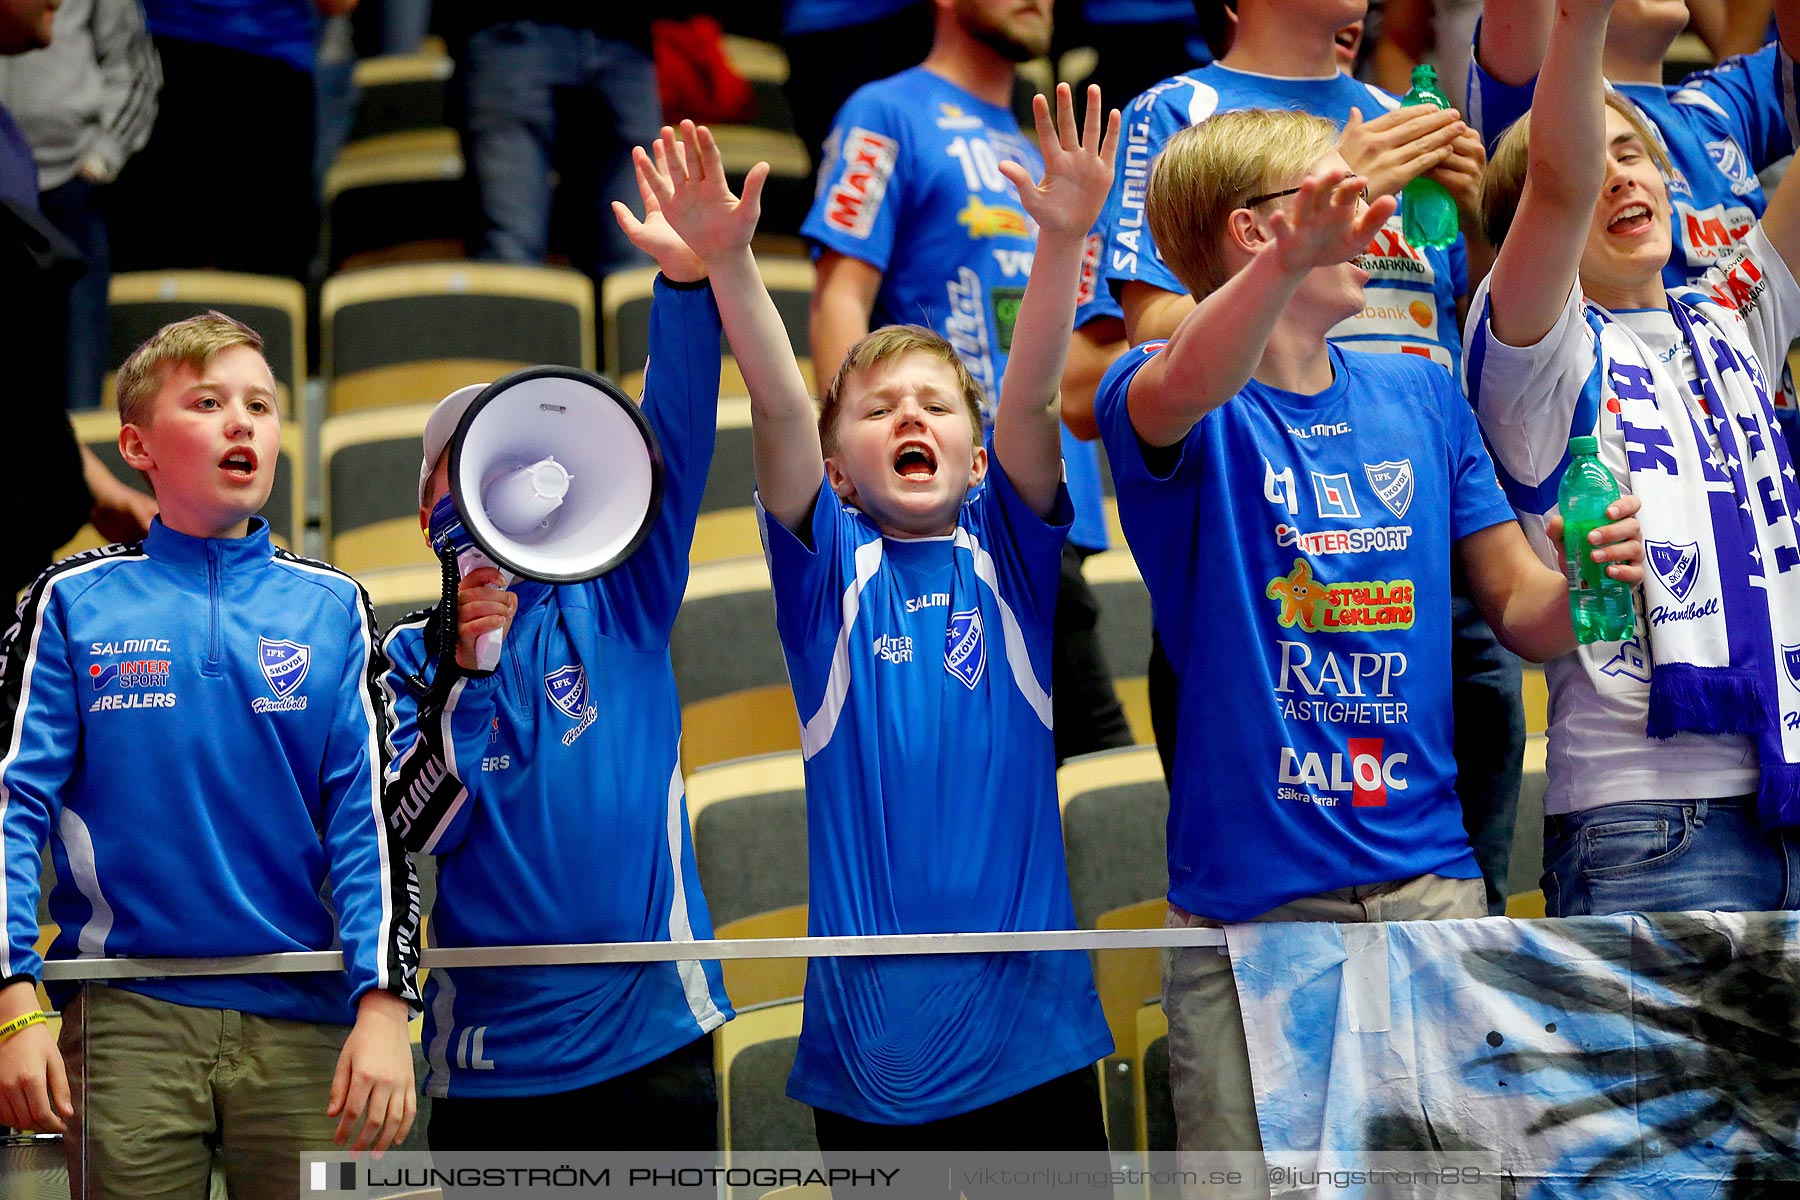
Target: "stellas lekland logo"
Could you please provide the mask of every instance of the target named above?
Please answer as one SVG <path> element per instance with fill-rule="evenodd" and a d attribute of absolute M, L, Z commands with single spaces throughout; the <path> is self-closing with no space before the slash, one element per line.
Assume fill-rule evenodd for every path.
<path fill-rule="evenodd" d="M 1283 628 L 1297 628 L 1310 633 L 1399 630 L 1411 629 L 1414 622 L 1414 587 L 1411 581 L 1403 579 L 1330 583 L 1315 578 L 1310 564 L 1297 558 L 1289 575 L 1271 580 L 1264 594 L 1281 605 L 1276 619 Z"/>
<path fill-rule="evenodd" d="M 945 666 L 948 671 L 973 691 L 985 671 L 985 647 L 980 610 L 965 610 L 952 613 L 946 632 Z"/>
<path fill-rule="evenodd" d="M 302 644 L 259 636 L 257 655 L 261 673 L 274 698 L 258 697 L 252 701 L 252 711 L 259 714 L 292 711 L 305 711 L 308 697 L 295 694 L 310 669 L 310 647 Z"/>

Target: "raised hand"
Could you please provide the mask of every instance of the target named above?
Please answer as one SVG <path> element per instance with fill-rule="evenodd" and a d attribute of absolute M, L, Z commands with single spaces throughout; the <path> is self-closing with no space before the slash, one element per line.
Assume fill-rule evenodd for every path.
<path fill-rule="evenodd" d="M 612 208 L 620 227 L 632 243 L 655 260 L 664 275 L 675 282 L 691 283 L 707 277 L 706 264 L 686 244 L 667 221 L 649 177 L 654 168 L 641 149 L 634 148 L 634 161 L 639 191 L 646 212 L 641 222 L 623 202 L 613 201 Z"/>
<path fill-rule="evenodd" d="M 1273 239 L 1263 252 L 1275 254 L 1283 271 L 1297 273 L 1350 260 L 1360 254 L 1398 206 L 1396 198 L 1388 194 L 1363 203 L 1364 180 L 1341 167 L 1330 167 L 1304 178 L 1291 208 L 1283 207 L 1272 214 L 1269 224 Z"/>
<path fill-rule="evenodd" d="M 742 198 L 733 195 L 727 186 L 721 153 L 708 128 L 683 120 L 680 141 L 672 128 L 665 126 L 653 147 L 654 161 L 640 148 L 634 150 L 634 162 L 669 226 L 702 262 L 711 263 L 748 247 L 760 216 L 760 195 L 770 167 L 761 161 L 747 173 Z"/>
<path fill-rule="evenodd" d="M 1443 163 L 1452 153 L 1455 141 L 1468 129 L 1456 111 L 1425 104 L 1395 109 L 1365 123 L 1359 109 L 1352 109 L 1337 146 L 1345 161 L 1366 180 L 1371 197 L 1398 194 L 1411 180 Z"/>
<path fill-rule="evenodd" d="M 1025 169 L 1012 161 L 1001 162 L 1000 170 L 1017 188 L 1022 205 L 1044 233 L 1085 236 L 1100 213 L 1112 184 L 1121 113 L 1115 109 L 1107 116 L 1104 136 L 1100 133 L 1101 95 L 1098 85 L 1087 88 L 1085 126 L 1077 126 L 1070 86 L 1064 82 L 1056 87 L 1057 120 L 1052 128 L 1048 100 L 1041 93 L 1033 98 L 1033 112 L 1046 170 L 1042 182 L 1034 184 Z"/>
<path fill-rule="evenodd" d="M 1450 192 L 1465 220 L 1480 223 L 1480 186 L 1487 159 L 1479 137 L 1472 128 L 1466 128 L 1452 141 L 1450 153 L 1437 166 L 1426 172 L 1429 177 L 1442 185 Z"/>

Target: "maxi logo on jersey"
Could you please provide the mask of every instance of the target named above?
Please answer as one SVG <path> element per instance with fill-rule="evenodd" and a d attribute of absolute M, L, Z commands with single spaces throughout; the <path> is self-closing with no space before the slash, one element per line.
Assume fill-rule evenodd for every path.
<path fill-rule="evenodd" d="M 1310 564 L 1296 558 L 1292 572 L 1269 582 L 1264 595 L 1281 603 L 1277 621 L 1284 628 L 1297 628 L 1310 633 L 1399 630 L 1410 629 L 1414 622 L 1414 586 L 1410 580 L 1358 581 L 1333 584 L 1314 578 Z"/>
<path fill-rule="evenodd" d="M 1649 561 L 1658 579 L 1678 603 L 1685 603 L 1699 573 L 1700 549 L 1697 542 L 1677 543 L 1646 540 L 1644 543 Z"/>
<path fill-rule="evenodd" d="M 1756 223 L 1756 216 L 1748 207 L 1716 205 L 1703 209 L 1697 209 L 1676 202 L 1674 215 L 1690 267 L 1706 268 L 1730 253 Z"/>
<path fill-rule="evenodd" d="M 275 699 L 259 696 L 251 702 L 252 711 L 259 714 L 289 711 L 304 711 L 307 707 L 307 697 L 295 694 L 310 670 L 310 646 L 289 641 L 258 636 L 257 656 L 260 671 Z"/>
<path fill-rule="evenodd" d="M 544 676 L 544 684 L 547 696 L 558 710 L 578 724 L 564 733 L 561 739 L 565 746 L 571 745 L 597 720 L 597 709 L 587 702 L 589 691 L 585 669 L 579 664 L 569 664 L 558 668 Z"/>
<path fill-rule="evenodd" d="M 985 645 L 980 611 L 972 609 L 952 612 L 946 634 L 945 668 L 971 690 L 976 687 L 985 670 Z"/>
<path fill-rule="evenodd" d="M 1342 793 L 1350 793 L 1353 807 L 1384 807 L 1387 803 L 1389 791 L 1404 792 L 1408 785 L 1401 771 L 1409 757 L 1406 752 L 1385 753 L 1385 738 L 1347 738 L 1344 752 L 1327 755 L 1314 751 L 1298 751 L 1289 746 L 1281 747 L 1278 798 L 1302 801 L 1335 808 Z"/>
<path fill-rule="evenodd" d="M 895 140 L 859 127 L 853 127 L 845 133 L 840 151 L 841 171 L 826 195 L 825 222 L 832 227 L 857 238 L 868 238 L 897 160 L 898 144 Z"/>

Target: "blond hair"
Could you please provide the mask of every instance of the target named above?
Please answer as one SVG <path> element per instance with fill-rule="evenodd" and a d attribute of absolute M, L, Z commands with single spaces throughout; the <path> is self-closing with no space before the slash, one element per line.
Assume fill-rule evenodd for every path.
<path fill-rule="evenodd" d="M 956 375 L 958 390 L 965 402 L 977 446 L 983 441 L 982 401 L 983 391 L 949 342 L 936 332 L 918 325 L 893 325 L 878 329 L 863 337 L 851 347 L 827 388 L 821 401 L 818 424 L 823 453 L 828 457 L 837 452 L 835 425 L 841 410 L 847 381 L 853 376 L 911 352 L 921 352 L 952 367 Z"/>
<path fill-rule="evenodd" d="M 1223 284 L 1232 275 L 1225 247 L 1229 215 L 1257 194 L 1282 189 L 1311 169 L 1335 144 L 1338 129 L 1324 118 L 1296 111 L 1255 109 L 1220 113 L 1173 135 L 1152 163 L 1145 206 L 1150 232 L 1165 263 L 1197 301 Z"/>
<path fill-rule="evenodd" d="M 182 320 L 164 326 L 134 350 L 119 369 L 116 382 L 117 405 L 121 424 L 147 424 L 151 413 L 151 403 L 170 369 L 181 365 L 200 372 L 218 353 L 236 346 L 248 346 L 262 354 L 265 340 L 254 329 L 216 310 Z"/>
<path fill-rule="evenodd" d="M 1520 202 L 1528 174 L 1530 117 L 1528 112 L 1503 133 L 1489 160 L 1481 181 L 1479 204 L 1483 232 L 1492 246 L 1499 247 L 1508 233 Z M 1674 169 L 1662 142 L 1637 109 L 1628 99 L 1609 89 L 1604 101 L 1627 121 L 1666 181 Z"/>

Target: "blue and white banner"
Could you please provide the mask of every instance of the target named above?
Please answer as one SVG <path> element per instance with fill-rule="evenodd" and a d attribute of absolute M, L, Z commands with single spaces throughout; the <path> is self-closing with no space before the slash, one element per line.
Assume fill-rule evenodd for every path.
<path fill-rule="evenodd" d="M 1768 1180 L 1800 1182 L 1800 913 L 1631 915 L 1522 922 L 1498 919 L 1358 925 L 1268 923 L 1232 926 L 1228 938 L 1252 1064 L 1261 1133 L 1270 1163 L 1326 1163 L 1348 1150 L 1492 1150 L 1523 1198 L 1656 1197 L 1660 1200 L 1765 1195 Z"/>

